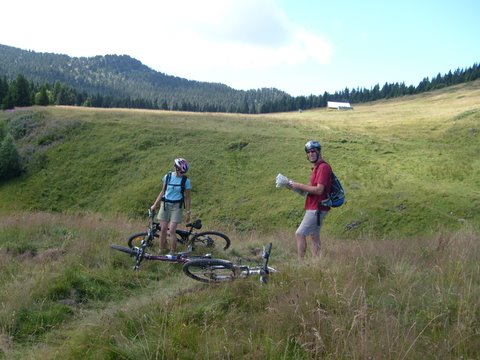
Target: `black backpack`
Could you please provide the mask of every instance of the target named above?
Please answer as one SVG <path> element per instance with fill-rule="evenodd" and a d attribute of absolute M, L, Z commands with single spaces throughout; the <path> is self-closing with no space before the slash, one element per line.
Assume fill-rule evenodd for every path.
<path fill-rule="evenodd" d="M 168 200 L 164 197 L 161 199 L 165 202 L 176 203 L 178 202 L 180 207 L 182 207 L 182 203 L 184 208 L 185 208 L 184 194 L 186 185 L 187 177 L 188 176 L 183 176 L 180 185 L 176 184 L 170 184 L 171 177 L 173 172 L 169 172 L 167 175 L 165 183 L 166 187 L 171 186 L 181 186 L 181 198 L 180 200 L 176 200 L 174 201 Z"/>

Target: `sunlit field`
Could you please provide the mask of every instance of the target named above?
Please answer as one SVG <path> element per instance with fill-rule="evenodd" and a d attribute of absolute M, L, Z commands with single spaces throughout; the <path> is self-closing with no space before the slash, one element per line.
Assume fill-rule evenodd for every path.
<path fill-rule="evenodd" d="M 26 171 L 22 177 L 0 184 L 0 359 L 347 359 L 480 359 L 480 241 L 480 139 L 480 81 L 421 95 L 354 106 L 354 111 L 315 111 L 262 115 L 204 114 L 156 111 L 87 109 L 64 107 L 30 108 L 0 113 L 0 117 L 16 135 Z M 185 276 L 179 264 L 145 261 L 139 271 L 132 271 L 133 259 L 110 249 L 110 243 L 125 245 L 129 235 L 146 229 L 146 211 L 158 194 L 162 175 L 167 172 L 176 156 L 186 157 L 191 164 L 193 218 L 201 218 L 205 229 L 225 232 L 232 240 L 231 250 L 214 252 L 214 257 L 250 264 L 258 263 L 261 246 L 273 242 L 270 264 L 278 270 L 264 287 L 254 277 L 218 286 L 199 283 Z M 324 155 L 346 187 L 347 204 L 331 211 L 325 221 L 320 258 L 297 259 L 293 234 L 302 216 L 303 198 L 287 190 L 275 188 L 275 176 L 280 172 L 296 180 L 306 182 L 311 171 L 302 147 L 311 137 L 321 141 Z"/>

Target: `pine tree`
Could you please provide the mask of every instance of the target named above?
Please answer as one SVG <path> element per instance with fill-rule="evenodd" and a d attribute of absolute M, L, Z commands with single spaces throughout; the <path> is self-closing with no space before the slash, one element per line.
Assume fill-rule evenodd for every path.
<path fill-rule="evenodd" d="M 6 95 L 7 95 L 9 86 L 6 78 L 5 76 L 2 78 L 0 78 L 0 106 L 3 102 L 3 100 Z"/>
<path fill-rule="evenodd" d="M 14 82 L 13 86 L 15 98 L 15 106 L 28 106 L 32 105 L 31 100 L 31 94 L 29 89 L 30 87 L 28 82 L 23 75 L 18 75 L 15 82 Z"/>
<path fill-rule="evenodd" d="M 40 91 L 36 94 L 35 99 L 35 104 L 42 106 L 46 106 L 49 105 L 49 99 L 46 85 L 42 85 L 44 86 L 41 86 Z"/>
<path fill-rule="evenodd" d="M 6 95 L 3 99 L 1 106 L 2 110 L 5 110 L 14 109 L 15 105 L 15 97 L 14 90 L 13 86 L 10 86 Z"/>

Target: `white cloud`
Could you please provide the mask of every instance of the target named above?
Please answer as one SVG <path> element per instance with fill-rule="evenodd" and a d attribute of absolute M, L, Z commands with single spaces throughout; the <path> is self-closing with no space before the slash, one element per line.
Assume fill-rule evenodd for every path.
<path fill-rule="evenodd" d="M 332 54 L 332 47 L 327 39 L 291 21 L 286 13 L 275 0 L 167 0 L 118 0 L 114 2 L 90 0 L 74 3 L 57 0 L 18 0 L 4 3 L 1 11 L 11 15 L 2 17 L 0 24 L 0 43 L 41 52 L 53 52 L 76 56 L 89 56 L 111 54 L 128 54 L 156 70 L 172 75 L 198 80 L 220 82 L 236 87 L 229 79 L 230 74 L 235 73 L 235 78 L 239 78 L 238 73 L 245 71 L 244 79 L 257 72 L 281 66 L 301 66 L 306 63 L 329 64 Z"/>
<path fill-rule="evenodd" d="M 170 16 L 162 17 L 156 45 L 150 50 L 144 49 L 143 54 L 150 53 L 147 61 L 150 66 L 168 73 L 193 75 L 208 69 L 230 69 L 234 71 L 266 68 L 277 65 L 300 65 L 308 61 L 324 64 L 329 63 L 332 55 L 332 46 L 325 38 L 291 22 L 285 12 L 273 1 L 239 0 L 221 1 L 212 0 L 208 1 L 183 1 L 169 6 L 169 14 L 179 14 L 179 17 Z M 180 11 L 184 6 L 188 6 L 188 11 Z"/>
<path fill-rule="evenodd" d="M 246 44 L 259 46 L 274 47 L 281 46 L 289 41 L 290 31 L 290 25 L 284 12 L 275 5 L 273 1 L 238 0 L 236 1 L 224 2 L 220 12 L 216 8 L 210 13 L 208 18 L 204 16 L 197 18 L 196 29 L 204 34 L 203 36 L 217 42 L 226 43 Z M 229 6 L 225 7 L 228 2 Z"/>

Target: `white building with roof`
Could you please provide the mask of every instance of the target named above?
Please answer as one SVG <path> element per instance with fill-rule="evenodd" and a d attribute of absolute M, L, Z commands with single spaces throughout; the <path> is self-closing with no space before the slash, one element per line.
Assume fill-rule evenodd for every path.
<path fill-rule="evenodd" d="M 328 101 L 327 104 L 327 109 L 346 110 L 353 110 L 353 108 L 349 102 L 340 102 Z"/>

